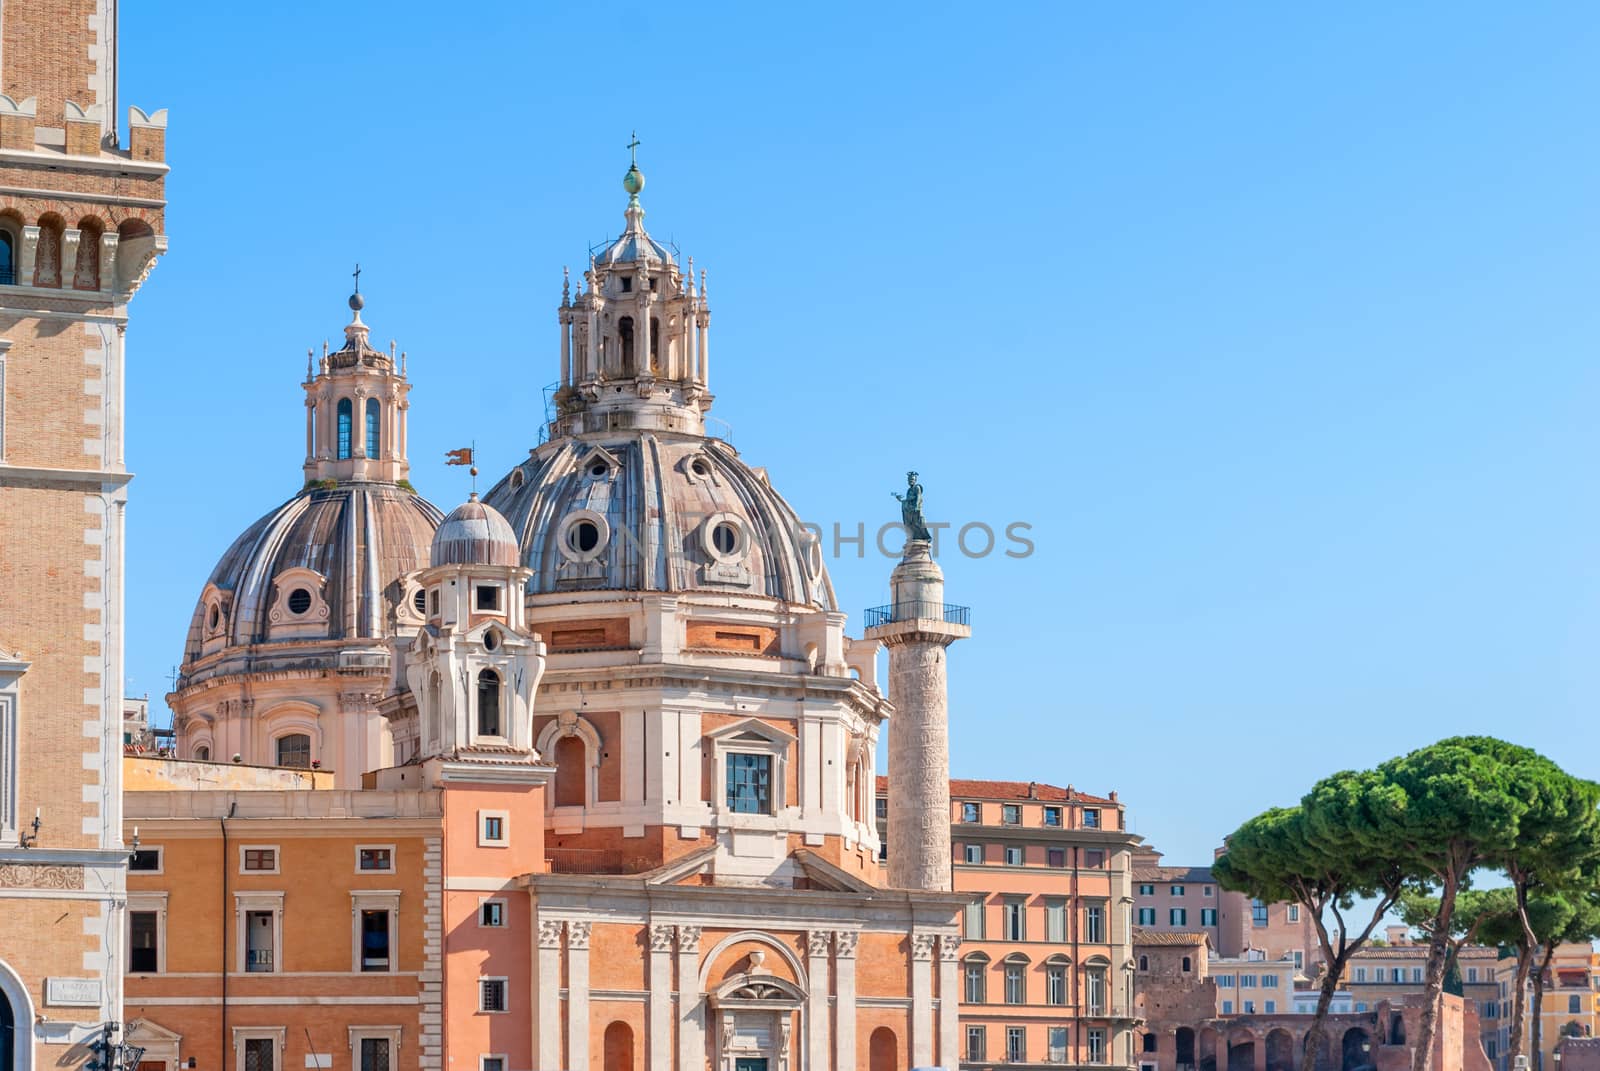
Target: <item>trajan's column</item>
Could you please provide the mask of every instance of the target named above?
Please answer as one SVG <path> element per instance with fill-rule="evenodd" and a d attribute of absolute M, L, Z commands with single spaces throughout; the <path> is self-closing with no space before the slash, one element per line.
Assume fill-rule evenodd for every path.
<path fill-rule="evenodd" d="M 946 648 L 956 640 L 970 635 L 967 608 L 944 604 L 943 575 L 931 555 L 932 538 L 922 514 L 922 491 L 915 472 L 907 473 L 907 492 L 898 496 L 908 537 L 902 558 L 891 574 L 891 605 L 867 612 L 865 637 L 883 641 L 889 650 L 889 697 L 894 709 L 889 725 L 888 838 L 889 884 L 892 888 L 946 891 L 951 889 L 951 856 Z"/>

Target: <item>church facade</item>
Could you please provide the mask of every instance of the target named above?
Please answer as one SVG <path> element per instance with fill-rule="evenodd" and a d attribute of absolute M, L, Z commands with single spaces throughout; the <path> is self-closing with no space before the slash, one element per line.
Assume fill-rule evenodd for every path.
<path fill-rule="evenodd" d="M 202 585 L 173 694 L 178 759 L 127 804 L 147 851 L 225 860 L 221 873 L 156 869 L 130 878 L 137 904 L 167 916 L 138 921 L 166 950 L 128 980 L 130 1011 L 162 1045 L 164 1071 L 186 1062 L 251 1071 L 303 1066 L 498 1071 L 846 1071 L 959 1065 L 959 915 L 969 896 L 951 892 L 943 649 L 967 630 L 944 615 L 938 566 L 913 542 L 869 638 L 849 636 L 816 542 L 764 473 L 710 433 L 710 310 L 704 278 L 646 232 L 638 167 L 628 170 L 623 231 L 562 294 L 558 388 L 546 436 L 486 493 L 443 515 L 408 483 L 406 356 L 372 348 L 358 293 L 341 349 L 307 357 L 304 487 L 241 534 Z M 338 844 L 331 857 L 388 847 L 425 863 L 415 886 L 284 846 L 305 839 Z M 880 747 L 912 803 L 890 827 L 890 855 L 909 864 L 885 876 L 874 807 Z M 363 1030 L 336 1037 L 337 977 L 370 987 L 374 973 L 391 977 L 361 1002 Z M 182 896 L 195 922 L 217 912 L 214 948 L 180 950 L 170 905 Z M 274 869 L 245 874 L 228 849 L 241 835 L 276 851 Z M 888 696 L 876 674 L 882 645 L 891 646 Z"/>

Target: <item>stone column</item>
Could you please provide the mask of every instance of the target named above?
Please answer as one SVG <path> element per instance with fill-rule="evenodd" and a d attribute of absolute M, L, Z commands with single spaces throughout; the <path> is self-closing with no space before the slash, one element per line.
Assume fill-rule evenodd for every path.
<path fill-rule="evenodd" d="M 670 1048 L 672 1005 L 672 966 L 670 958 L 674 943 L 674 930 L 671 925 L 653 924 L 649 926 L 648 995 L 648 1030 L 647 1055 L 649 1071 L 672 1071 L 673 1062 Z"/>
<path fill-rule="evenodd" d="M 962 939 L 955 935 L 946 934 L 939 937 L 939 973 L 938 980 L 939 1016 L 937 1065 L 952 1071 L 960 1067 L 961 1053 L 961 1031 L 959 1021 L 961 986 L 958 952 Z"/>
<path fill-rule="evenodd" d="M 535 1050 L 538 1071 L 558 1071 L 564 1066 L 561 1059 L 561 1017 L 560 998 L 562 922 L 553 920 L 543 920 L 537 925 L 538 957 L 535 983 L 538 988 L 535 1013 Z"/>
<path fill-rule="evenodd" d="M 807 1037 L 805 1067 L 811 1071 L 826 1071 L 829 1065 L 829 999 L 832 992 L 830 981 L 830 959 L 831 933 L 824 930 L 814 930 L 807 933 L 807 962 L 809 981 L 806 1014 Z"/>
<path fill-rule="evenodd" d="M 704 1037 L 705 1024 L 702 994 L 700 990 L 698 949 L 701 933 L 700 926 L 679 926 L 677 932 L 678 1005 L 678 1071 L 704 1071 L 706 1064 Z M 573 1071 L 586 1071 L 582 1067 Z"/>
<path fill-rule="evenodd" d="M 570 921 L 566 923 L 568 995 L 567 1008 L 567 1067 L 576 1071 L 587 1071 L 590 1065 L 588 1052 L 589 1030 L 589 950 L 591 923 L 586 921 Z"/>
<path fill-rule="evenodd" d="M 855 982 L 856 950 L 859 935 L 858 931 L 834 931 L 835 955 L 835 1071 L 855 1071 L 856 1047 L 856 986 Z"/>
<path fill-rule="evenodd" d="M 934 1036 L 932 1001 L 932 960 L 936 936 L 926 933 L 913 933 L 911 938 L 912 954 L 911 995 L 912 1000 L 911 1067 L 929 1067 L 934 1065 Z"/>
<path fill-rule="evenodd" d="M 889 697 L 895 711 L 889 722 L 888 832 L 890 888 L 949 892 L 951 888 L 951 860 L 946 648 L 956 640 L 971 635 L 968 626 L 947 621 L 942 572 L 932 559 L 929 541 L 911 539 L 891 577 L 892 601 L 891 619 L 864 630 L 866 638 L 882 640 L 889 649 Z"/>

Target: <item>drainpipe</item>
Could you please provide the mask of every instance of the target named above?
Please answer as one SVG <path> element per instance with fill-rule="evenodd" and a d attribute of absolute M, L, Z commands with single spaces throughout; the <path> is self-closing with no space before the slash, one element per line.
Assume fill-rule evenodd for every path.
<path fill-rule="evenodd" d="M 218 819 L 221 832 L 222 867 L 221 960 L 220 964 L 221 990 L 219 1049 L 219 1070 L 228 1067 L 228 981 L 227 962 L 228 946 L 227 937 L 230 927 L 228 923 L 228 904 L 230 891 L 228 857 L 228 833 L 225 819 Z M 236 801 L 230 803 L 227 818 L 232 818 L 236 808 Z"/>

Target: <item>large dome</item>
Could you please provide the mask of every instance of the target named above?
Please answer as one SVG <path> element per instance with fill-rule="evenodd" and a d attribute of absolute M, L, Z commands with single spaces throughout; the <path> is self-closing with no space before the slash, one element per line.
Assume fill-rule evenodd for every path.
<path fill-rule="evenodd" d="M 229 548 L 210 575 L 192 619 L 185 650 L 185 670 L 202 657 L 229 648 L 272 643 L 279 640 L 383 641 L 392 635 L 396 608 L 407 594 L 399 589 L 403 575 L 428 566 L 430 543 L 443 515 L 427 500 L 389 483 L 351 482 L 331 488 L 307 488 L 253 524 Z"/>
<path fill-rule="evenodd" d="M 835 610 L 834 595 L 822 561 L 820 543 L 770 485 L 764 472 L 747 466 L 728 443 L 699 437 L 624 431 L 612 435 L 565 438 L 547 443 L 488 492 L 484 499 L 506 517 L 519 538 L 523 564 L 534 571 L 527 588 L 533 594 L 588 590 L 661 591 L 701 590 L 769 597 L 795 604 Z"/>

